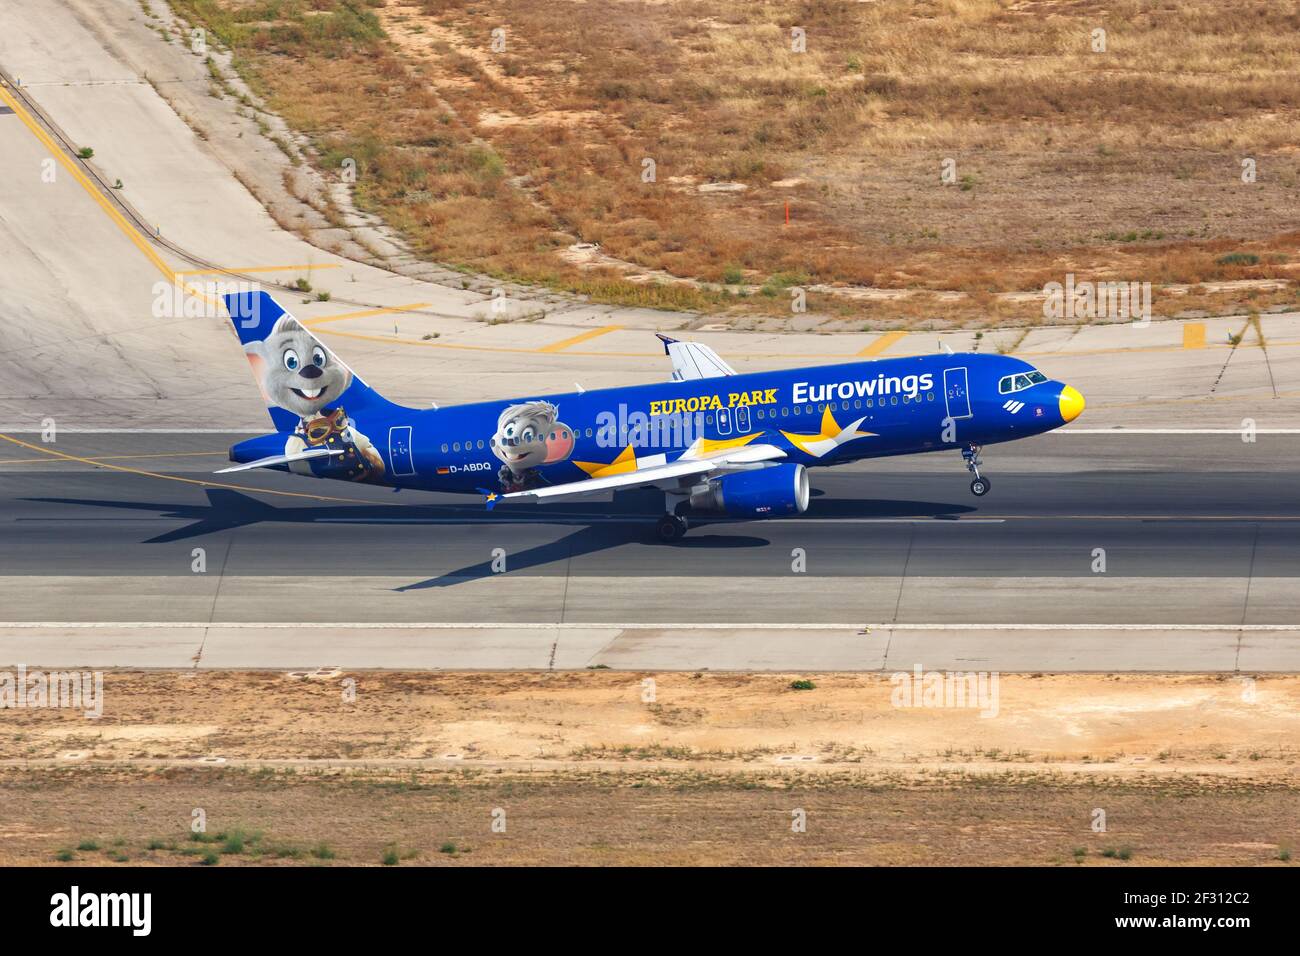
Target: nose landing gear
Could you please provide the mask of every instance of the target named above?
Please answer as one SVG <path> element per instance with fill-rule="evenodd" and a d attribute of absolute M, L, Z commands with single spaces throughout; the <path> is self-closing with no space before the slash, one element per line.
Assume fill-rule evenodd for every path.
<path fill-rule="evenodd" d="M 962 449 L 962 456 L 968 470 L 973 474 L 974 478 L 970 485 L 971 492 L 977 497 L 981 497 L 987 494 L 991 487 L 991 481 L 980 474 L 979 467 L 982 463 L 980 456 L 981 446 L 972 444 Z"/>

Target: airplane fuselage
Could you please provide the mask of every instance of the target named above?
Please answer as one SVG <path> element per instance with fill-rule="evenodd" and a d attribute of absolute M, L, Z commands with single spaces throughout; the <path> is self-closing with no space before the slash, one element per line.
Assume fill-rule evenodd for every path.
<path fill-rule="evenodd" d="M 862 459 L 988 445 L 1046 432 L 1072 419 L 1082 407 L 1082 398 L 1064 383 L 1047 378 L 1022 360 L 1006 356 L 959 353 L 897 358 L 547 395 L 428 409 L 412 409 L 390 404 L 356 410 L 356 421 L 384 462 L 383 474 L 370 480 L 400 488 L 467 493 L 516 487 L 560 484 L 633 471 L 661 461 L 672 461 L 700 439 L 713 449 L 771 444 L 786 453 L 782 460 L 813 468 Z M 231 448 L 231 460 L 247 462 L 272 454 L 285 441 L 282 434 L 253 439 Z"/>

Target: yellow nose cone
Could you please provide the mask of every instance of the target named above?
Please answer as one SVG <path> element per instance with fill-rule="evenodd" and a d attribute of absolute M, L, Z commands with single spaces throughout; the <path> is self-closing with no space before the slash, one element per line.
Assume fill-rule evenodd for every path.
<path fill-rule="evenodd" d="M 1081 393 L 1071 386 L 1065 386 L 1059 398 L 1059 410 L 1064 423 L 1070 423 L 1081 414 L 1085 407 L 1085 400 Z"/>

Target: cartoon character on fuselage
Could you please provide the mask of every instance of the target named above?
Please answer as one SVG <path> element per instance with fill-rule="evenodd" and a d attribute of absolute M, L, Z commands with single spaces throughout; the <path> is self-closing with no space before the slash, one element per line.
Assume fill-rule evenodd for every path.
<path fill-rule="evenodd" d="M 541 482 L 538 467 L 567 459 L 574 448 L 573 430 L 558 420 L 558 407 L 547 401 L 533 401 L 508 406 L 500 415 L 496 432 L 490 443 L 493 454 L 503 463 L 497 475 L 503 491 L 510 492 L 535 487 Z"/>

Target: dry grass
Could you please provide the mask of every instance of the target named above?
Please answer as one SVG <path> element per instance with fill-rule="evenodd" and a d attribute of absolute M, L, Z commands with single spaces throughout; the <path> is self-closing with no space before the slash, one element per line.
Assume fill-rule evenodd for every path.
<path fill-rule="evenodd" d="M 1185 283 L 1286 276 L 1300 244 L 1300 91 L 1296 9 L 1257 0 L 1226 7 L 1209 0 L 1177 0 L 1168 4 L 970 0 L 884 0 L 878 3 L 582 0 L 177 0 L 179 12 L 206 22 L 238 52 L 240 66 L 273 107 L 316 140 L 325 169 L 350 156 L 359 162 L 358 199 L 409 235 L 423 255 L 490 273 L 567 287 L 613 301 L 703 309 L 785 310 L 783 298 L 629 281 L 621 270 L 586 271 L 559 259 L 558 252 L 579 238 L 639 267 L 690 279 L 763 285 L 773 274 L 797 273 L 814 282 L 965 291 L 972 297 L 943 307 L 944 316 L 988 315 L 984 293 L 1037 288 L 1072 271 L 1081 276 Z M 863 317 L 916 322 L 898 303 L 855 303 L 846 308 Z M 998 309 L 996 321 L 1024 321 L 1036 308 L 1024 303 Z M 1210 310 L 1242 307 L 1242 294 L 1209 294 Z M 1258 182 L 1241 183 L 1241 158 L 1256 159 Z M 743 183 L 742 192 L 701 193 L 709 182 Z M 1218 261 L 1236 249 L 1259 256 L 1254 265 Z M 791 52 L 790 30 L 807 30 L 807 52 Z M 1107 30 L 1107 53 L 1090 50 L 1091 30 Z M 505 28 L 506 50 L 491 50 L 491 29 Z M 641 181 L 646 157 L 656 162 L 656 182 Z M 940 178 L 943 160 L 955 160 L 955 183 Z M 1290 289 L 1265 303 L 1294 300 Z"/>
<path fill-rule="evenodd" d="M 204 852 L 213 865 L 380 865 L 388 848 L 397 845 L 398 865 L 1016 865 L 1049 866 L 1279 865 L 1283 849 L 1293 849 L 1300 798 L 1292 787 L 1238 788 L 1186 780 L 1161 788 L 1045 778 L 938 776 L 924 782 L 860 774 L 830 780 L 793 774 L 572 773 L 559 776 L 416 771 L 389 773 L 355 771 L 132 770 L 91 768 L 42 774 L 0 769 L 0 800 L 14 809 L 0 825 L 0 865 L 203 865 Z M 207 812 L 208 831 L 201 843 L 188 830 L 193 807 Z M 1107 810 L 1108 832 L 1095 834 L 1090 827 L 1094 807 Z M 792 833 L 793 810 L 806 811 L 807 832 Z M 494 810 L 505 811 L 506 832 L 491 831 Z"/>

